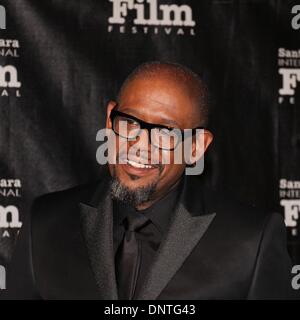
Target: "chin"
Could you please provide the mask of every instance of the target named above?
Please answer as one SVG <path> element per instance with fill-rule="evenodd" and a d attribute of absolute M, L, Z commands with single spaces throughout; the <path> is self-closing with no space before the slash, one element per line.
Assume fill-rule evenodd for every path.
<path fill-rule="evenodd" d="M 154 172 L 150 174 L 146 175 L 145 174 L 141 175 L 130 172 L 130 173 L 126 171 L 121 168 L 117 168 L 122 166 L 123 165 L 118 165 L 115 172 L 116 174 L 116 178 L 125 186 L 133 190 L 139 188 L 147 187 L 148 186 L 157 182 L 159 178 L 159 174 L 154 174 Z"/>
<path fill-rule="evenodd" d="M 128 178 L 129 177 L 123 178 L 119 178 L 118 176 L 118 180 L 124 185 L 129 188 L 133 190 L 135 189 L 142 188 L 146 187 L 156 182 L 157 180 L 158 179 L 140 178 L 141 177 L 133 178 L 134 177 Z"/>

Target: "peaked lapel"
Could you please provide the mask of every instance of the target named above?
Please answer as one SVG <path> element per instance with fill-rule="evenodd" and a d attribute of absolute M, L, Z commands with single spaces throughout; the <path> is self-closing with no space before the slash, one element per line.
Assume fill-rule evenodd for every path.
<path fill-rule="evenodd" d="M 168 283 L 184 262 L 193 249 L 201 239 L 214 217 L 215 213 L 197 216 L 192 216 L 182 203 L 180 203 L 175 212 L 169 231 L 160 246 L 142 290 L 138 295 L 137 299 L 142 300 L 152 300 L 156 299 Z"/>
<path fill-rule="evenodd" d="M 216 213 L 212 211 L 205 211 L 203 199 L 203 194 L 204 188 L 199 184 L 190 183 L 190 178 L 185 177 L 184 187 L 173 216 L 171 220 L 169 230 L 163 239 L 145 280 L 145 284 L 137 295 L 137 300 L 153 300 L 157 298 L 200 240 L 215 217 Z M 89 204 L 85 203 L 79 203 L 80 210 L 82 229 L 95 278 L 99 289 L 99 299 L 114 300 L 118 299 L 117 287 L 115 271 L 113 243 L 113 216 L 112 201 L 109 194 L 108 181 L 104 178 L 93 199 Z"/>
<path fill-rule="evenodd" d="M 81 220 L 82 230 L 86 244 L 91 265 L 99 291 L 99 299 L 106 300 L 114 300 L 118 299 L 115 271 L 113 241 L 113 216 L 112 203 L 108 189 L 108 184 L 104 184 L 108 181 L 103 181 L 96 193 L 101 195 L 100 205 L 96 206 L 90 204 L 80 203 L 79 205 Z M 98 198 L 97 194 L 94 198 Z"/>

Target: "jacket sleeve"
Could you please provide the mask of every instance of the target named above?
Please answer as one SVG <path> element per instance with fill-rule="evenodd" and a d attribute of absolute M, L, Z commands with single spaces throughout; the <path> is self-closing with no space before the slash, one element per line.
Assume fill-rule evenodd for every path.
<path fill-rule="evenodd" d="M 291 280 L 292 282 L 292 276 L 291 272 L 292 268 L 292 264 L 287 250 L 286 237 L 286 228 L 282 216 L 277 213 L 272 213 L 266 223 L 262 235 L 258 252 L 256 259 L 255 268 L 252 277 L 247 299 L 262 299 L 266 300 L 275 299 L 298 299 L 299 293 L 292 289 Z"/>
<path fill-rule="evenodd" d="M 16 246 L 10 263 L 9 264 L 7 274 L 6 289 L 1 291 L 0 300 L 27 300 L 40 299 L 40 298 L 35 287 L 33 265 L 32 261 L 31 238 L 31 219 L 30 214 L 25 220 L 19 234 Z"/>

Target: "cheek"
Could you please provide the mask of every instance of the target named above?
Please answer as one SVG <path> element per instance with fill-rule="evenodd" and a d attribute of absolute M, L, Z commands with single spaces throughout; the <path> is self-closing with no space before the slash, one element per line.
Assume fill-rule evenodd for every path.
<path fill-rule="evenodd" d="M 160 177 L 159 187 L 163 188 L 166 186 L 168 187 L 173 185 L 179 178 L 183 173 L 185 169 L 185 165 L 181 164 L 168 164 L 170 165 L 165 165 L 161 174 Z"/>
<path fill-rule="evenodd" d="M 128 148 L 129 148 L 127 140 L 126 140 L 121 137 L 117 136 L 116 139 L 116 151 L 118 156 L 123 155 L 124 153 L 124 155 L 128 153 Z"/>
<path fill-rule="evenodd" d="M 181 174 L 185 168 L 185 165 L 183 164 L 174 164 L 174 163 L 165 166 L 165 173 L 170 176 L 176 176 L 181 175 Z"/>
<path fill-rule="evenodd" d="M 161 163 L 168 164 L 169 164 L 172 166 L 176 165 L 175 166 L 176 170 L 185 165 L 184 152 L 183 146 L 180 144 L 176 149 L 170 152 L 171 151 L 168 151 L 162 150 L 160 154 L 160 159 Z"/>

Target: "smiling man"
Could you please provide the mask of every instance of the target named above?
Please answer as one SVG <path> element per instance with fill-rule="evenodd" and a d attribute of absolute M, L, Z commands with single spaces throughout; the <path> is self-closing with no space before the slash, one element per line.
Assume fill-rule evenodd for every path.
<path fill-rule="evenodd" d="M 111 101 L 108 106 L 107 128 L 111 128 L 117 134 L 118 123 L 122 121 L 128 122 L 136 134 L 136 124 L 145 123 L 153 129 L 157 128 L 164 129 L 192 129 L 206 127 L 208 114 L 207 90 L 205 85 L 196 74 L 181 66 L 158 63 L 148 63 L 137 68 L 127 79 L 121 88 L 118 98 L 119 104 Z M 131 157 L 131 161 L 125 164 L 109 165 L 109 170 L 114 179 L 112 191 L 115 197 L 133 201 L 132 205 L 139 209 L 147 207 L 165 195 L 178 184 L 185 170 L 186 162 L 174 163 L 174 150 L 174 146 L 162 148 L 160 153 L 153 153 L 148 142 L 150 136 L 152 145 L 159 147 L 159 136 L 156 140 L 155 132 L 149 132 L 145 131 L 139 135 L 139 148 L 135 151 L 136 139 L 129 140 L 125 138 L 119 140 L 119 148 L 122 143 L 128 145 L 128 148 L 123 148 L 126 157 L 128 149 L 138 157 Z M 203 153 L 212 140 L 212 134 L 206 129 L 203 133 Z M 191 152 L 191 158 L 196 152 L 194 143 Z M 163 163 L 162 158 L 169 159 L 168 163 Z M 149 167 L 141 167 L 139 163 L 145 164 Z M 117 154 L 118 159 L 123 155 Z M 143 127 L 139 125 L 139 130 Z M 157 134 L 162 133 L 157 130 Z"/>
<path fill-rule="evenodd" d="M 205 128 L 208 122 L 208 102 L 206 86 L 198 76 L 186 67 L 174 63 L 148 62 L 135 69 L 123 84 L 116 100 L 108 102 L 106 128 L 117 139 L 113 152 L 117 161 L 108 164 L 101 180 L 95 183 L 43 196 L 35 202 L 30 219 L 24 224 L 9 272 L 5 298 L 34 299 L 244 299 L 285 299 L 291 297 L 290 260 L 286 249 L 285 228 L 282 217 L 277 213 L 268 214 L 233 201 L 227 195 L 213 192 L 205 182 L 204 176 L 186 175 L 186 169 L 203 160 L 204 154 L 213 139 L 212 133 Z M 184 161 L 177 161 L 176 156 L 185 154 Z M 193 133 L 187 137 L 182 134 L 186 129 Z"/>

